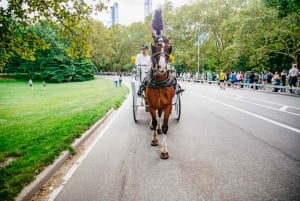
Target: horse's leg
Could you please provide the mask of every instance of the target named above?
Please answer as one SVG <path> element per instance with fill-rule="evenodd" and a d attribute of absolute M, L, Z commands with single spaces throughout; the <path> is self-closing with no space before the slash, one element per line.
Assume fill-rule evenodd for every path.
<path fill-rule="evenodd" d="M 158 144 L 157 133 L 156 128 L 157 130 L 157 123 L 156 114 L 156 110 L 152 108 L 148 108 L 150 109 L 150 112 L 152 119 L 150 128 L 152 129 L 152 138 L 151 145 L 153 146 L 157 146 Z"/>
<path fill-rule="evenodd" d="M 164 112 L 164 116 L 163 123 L 162 127 L 163 137 L 161 145 L 161 153 L 160 157 L 163 159 L 167 159 L 169 158 L 167 144 L 167 138 L 168 124 L 168 120 L 171 113 L 172 108 L 172 104 L 171 106 L 167 106 L 167 107 Z"/>
<path fill-rule="evenodd" d="M 157 134 L 162 134 L 161 123 L 162 110 L 160 108 L 158 111 L 158 123 L 157 130 Z"/>

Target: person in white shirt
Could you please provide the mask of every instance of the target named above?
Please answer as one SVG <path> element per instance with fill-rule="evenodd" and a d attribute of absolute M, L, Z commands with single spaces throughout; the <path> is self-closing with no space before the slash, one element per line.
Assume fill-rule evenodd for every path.
<path fill-rule="evenodd" d="M 297 78 L 299 74 L 299 70 L 297 68 L 297 64 L 293 64 L 291 70 L 290 68 L 288 76 L 289 80 L 289 82 L 291 89 L 290 87 L 290 92 L 293 93 L 292 86 L 297 87 L 296 85 L 297 81 Z"/>
<path fill-rule="evenodd" d="M 31 79 L 29 79 L 29 85 L 31 89 L 32 91 L 33 89 L 33 83 Z"/>
<path fill-rule="evenodd" d="M 144 45 L 143 45 L 139 48 L 141 49 L 141 53 L 136 56 L 135 64 L 136 64 L 138 72 L 140 73 L 141 77 L 140 76 L 141 85 L 139 89 L 137 94 L 140 96 L 141 96 L 143 89 L 144 91 L 145 85 L 146 80 L 147 82 L 148 72 L 150 72 L 151 66 L 152 65 L 151 58 L 148 54 L 148 46 Z"/>

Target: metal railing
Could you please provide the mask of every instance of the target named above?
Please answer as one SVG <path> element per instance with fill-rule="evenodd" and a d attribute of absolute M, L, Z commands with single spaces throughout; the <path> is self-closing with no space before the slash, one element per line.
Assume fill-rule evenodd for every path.
<path fill-rule="evenodd" d="M 228 87 L 237 87 L 246 89 L 261 90 L 266 90 L 274 92 L 277 92 L 290 93 L 290 90 L 294 93 L 298 95 L 300 95 L 300 87 L 288 86 L 290 85 L 284 86 L 271 84 L 255 83 L 236 82 L 232 84 L 230 81 L 225 81 L 225 85 Z M 194 79 L 196 80 L 190 80 L 190 82 L 202 83 L 211 84 L 217 84 L 221 83 L 219 81 L 215 81 L 199 79 L 198 80 Z"/>

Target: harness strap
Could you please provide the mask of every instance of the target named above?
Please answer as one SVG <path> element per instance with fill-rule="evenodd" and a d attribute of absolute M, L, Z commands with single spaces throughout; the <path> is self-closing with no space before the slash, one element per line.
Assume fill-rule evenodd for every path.
<path fill-rule="evenodd" d="M 175 84 L 175 80 L 172 75 L 171 77 L 170 74 L 169 74 L 167 79 L 162 81 L 157 81 L 151 78 L 150 79 L 148 85 L 151 88 L 161 88 L 173 86 Z"/>

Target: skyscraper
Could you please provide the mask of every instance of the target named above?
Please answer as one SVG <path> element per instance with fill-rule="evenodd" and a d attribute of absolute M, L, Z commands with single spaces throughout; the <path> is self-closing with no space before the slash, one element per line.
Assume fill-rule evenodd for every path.
<path fill-rule="evenodd" d="M 152 0 L 144 0 L 144 16 L 145 18 L 150 15 L 150 14 L 152 11 Z"/>
<path fill-rule="evenodd" d="M 111 5 L 111 25 L 115 25 L 119 23 L 119 14 L 118 3 L 115 2 L 113 5 L 112 7 Z"/>

